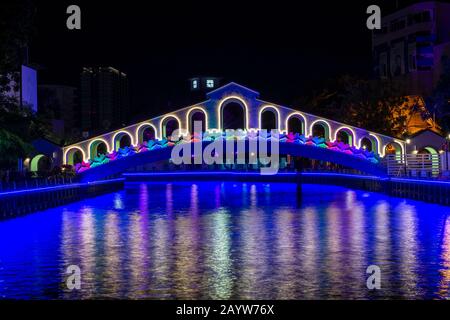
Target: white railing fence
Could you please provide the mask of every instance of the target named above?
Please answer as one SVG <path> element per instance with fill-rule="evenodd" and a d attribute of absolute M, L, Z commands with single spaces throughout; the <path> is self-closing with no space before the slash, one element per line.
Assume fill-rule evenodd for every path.
<path fill-rule="evenodd" d="M 389 176 L 403 176 L 425 178 L 435 178 L 440 176 L 445 169 L 445 154 L 405 154 L 401 155 L 395 154 L 387 155 L 384 159 L 384 163 L 387 168 L 387 172 Z"/>

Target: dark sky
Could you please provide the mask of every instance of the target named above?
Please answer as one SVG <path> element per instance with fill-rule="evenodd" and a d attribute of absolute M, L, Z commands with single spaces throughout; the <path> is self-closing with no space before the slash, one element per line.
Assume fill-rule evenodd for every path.
<path fill-rule="evenodd" d="M 30 48 L 31 61 L 46 68 L 40 72 L 40 83 L 61 83 L 78 85 L 81 67 L 91 65 L 109 65 L 121 69 L 129 75 L 132 103 L 135 114 L 151 116 L 184 106 L 176 104 L 185 96 L 189 77 L 200 75 L 209 75 L 223 77 L 228 81 L 235 81 L 261 92 L 263 99 L 286 104 L 303 95 L 307 95 L 325 79 L 344 73 L 369 75 L 371 58 L 371 33 L 366 28 L 366 9 L 369 4 L 378 4 L 387 12 L 396 1 L 320 1 L 273 1 L 266 3 L 259 1 L 161 1 L 86 1 L 72 0 L 40 2 L 37 7 L 37 34 Z M 79 4 L 82 12 L 82 31 L 69 31 L 66 27 L 66 9 L 69 4 Z"/>

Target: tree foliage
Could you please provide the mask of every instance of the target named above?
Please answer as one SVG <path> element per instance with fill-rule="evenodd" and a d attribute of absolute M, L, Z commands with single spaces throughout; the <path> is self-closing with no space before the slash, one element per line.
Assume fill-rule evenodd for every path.
<path fill-rule="evenodd" d="M 0 8 L 0 163 L 2 167 L 7 166 L 14 166 L 17 162 L 17 158 L 22 158 L 32 152 L 32 147 L 30 142 L 44 131 L 45 126 L 38 116 L 32 113 L 29 109 L 19 107 L 18 94 L 19 73 L 23 58 L 22 54 L 33 36 L 34 20 L 34 16 L 35 10 L 31 0 L 18 0 L 10 1 L 1 1 Z"/>
<path fill-rule="evenodd" d="M 329 81 L 322 90 L 315 94 L 310 98 L 306 100 L 306 104 L 302 106 L 305 111 L 338 121 L 377 132 L 400 137 L 406 133 L 406 115 L 402 109 L 402 105 L 406 102 L 406 98 L 402 96 L 401 89 L 391 82 L 385 81 L 370 80 L 346 75 L 337 79 Z"/>

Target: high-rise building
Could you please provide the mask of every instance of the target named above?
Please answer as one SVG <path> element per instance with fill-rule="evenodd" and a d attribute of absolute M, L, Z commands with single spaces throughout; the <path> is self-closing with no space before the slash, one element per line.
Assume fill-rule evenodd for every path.
<path fill-rule="evenodd" d="M 128 79 L 126 74 L 112 67 L 84 67 L 81 74 L 81 85 L 80 89 L 81 105 L 81 122 L 82 130 L 86 131 L 90 134 L 100 131 L 105 130 L 124 125 L 127 120 L 127 115 L 129 112 L 129 100 Z"/>
<path fill-rule="evenodd" d="M 439 80 L 442 73 L 442 57 L 450 55 L 450 4 L 438 2 L 421 2 L 409 6 L 382 17 L 382 28 L 373 32 L 372 46 L 375 72 L 380 78 L 397 80 L 403 87 L 406 94 L 417 95 L 429 95 Z"/>
<path fill-rule="evenodd" d="M 39 112 L 45 112 L 52 117 L 53 132 L 57 137 L 69 139 L 78 136 L 80 133 L 80 121 L 78 112 L 79 110 L 78 91 L 76 87 L 61 85 L 38 85 L 38 94 Z"/>

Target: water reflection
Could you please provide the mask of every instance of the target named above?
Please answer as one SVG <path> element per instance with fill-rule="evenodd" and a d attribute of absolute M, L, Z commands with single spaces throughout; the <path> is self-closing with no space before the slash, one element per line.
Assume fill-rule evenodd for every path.
<path fill-rule="evenodd" d="M 392 246 L 392 240 L 390 216 L 390 204 L 386 201 L 379 201 L 375 206 L 375 219 L 373 222 L 375 226 L 375 237 L 374 241 L 375 245 L 374 255 L 370 261 L 370 265 L 378 265 L 382 271 L 383 269 L 381 280 L 381 287 L 385 290 L 390 290 L 395 276 L 392 274 L 396 272 L 393 266 L 392 255 L 394 254 Z"/>
<path fill-rule="evenodd" d="M 303 206 L 298 207 L 295 199 L 296 189 L 294 184 L 222 183 L 153 183 L 132 185 L 124 191 L 53 209 L 19 219 L 0 223 L 0 296 L 9 298 L 20 297 L 60 298 L 201 299 L 287 299 L 346 298 L 350 299 L 381 298 L 448 298 L 450 281 L 450 221 L 447 217 L 448 208 L 387 197 L 377 194 L 326 186 L 304 186 Z M 74 264 L 80 266 L 82 273 L 82 291 L 69 292 L 64 285 L 66 267 Z M 366 267 L 372 264 L 380 266 L 382 273 L 382 290 L 370 291 L 366 288 Z M 31 225 L 55 226 L 29 232 Z M 24 266 L 31 262 L 36 271 L 30 274 Z M 35 289 L 29 288 L 30 281 L 36 285 Z"/>
<path fill-rule="evenodd" d="M 271 290 L 272 288 L 266 286 L 270 279 L 269 270 L 269 260 L 271 257 L 267 254 L 269 250 L 268 246 L 270 243 L 268 239 L 267 233 L 271 232 L 270 225 L 266 227 L 265 220 L 266 216 L 257 208 L 258 196 L 256 184 L 252 184 L 250 188 L 250 207 L 241 211 L 238 215 L 237 228 L 239 229 L 237 249 L 237 265 L 235 270 L 237 279 L 237 295 L 244 299 L 256 299 L 262 290 Z"/>
<path fill-rule="evenodd" d="M 198 188 L 195 184 L 191 186 L 190 195 L 191 203 L 189 208 L 188 215 L 179 215 L 175 221 L 175 235 L 174 248 L 175 260 L 173 278 L 174 276 L 174 294 L 181 299 L 194 299 L 199 297 L 200 292 L 198 291 L 201 275 L 196 268 L 199 266 L 200 253 L 199 246 L 200 241 L 199 230 Z"/>
<path fill-rule="evenodd" d="M 96 250 L 95 227 L 95 218 L 93 210 L 91 207 L 86 207 L 82 210 L 80 220 L 81 224 L 78 230 L 79 241 L 76 242 L 81 244 L 79 248 L 80 261 L 79 265 L 84 275 L 83 280 L 83 292 L 84 298 L 89 298 L 95 295 L 96 291 L 95 280 L 95 276 L 96 259 L 97 255 Z"/>
<path fill-rule="evenodd" d="M 438 294 L 440 298 L 447 299 L 450 297 L 449 293 L 450 283 L 450 217 L 446 218 L 445 223 L 444 234 L 442 244 L 442 268 L 439 270 L 441 277 Z"/>
<path fill-rule="evenodd" d="M 295 299 L 298 286 L 298 281 L 296 276 L 299 272 L 298 268 L 296 240 L 297 236 L 296 235 L 297 231 L 294 223 L 296 213 L 291 210 L 285 210 L 281 209 L 274 212 L 275 226 L 274 232 L 276 236 L 275 263 L 277 270 L 274 281 L 278 284 L 275 288 L 276 296 L 277 299 Z"/>
<path fill-rule="evenodd" d="M 123 274 L 121 269 L 122 265 L 121 254 L 125 254 L 124 250 L 121 250 L 122 246 L 119 227 L 119 216 L 117 212 L 111 210 L 107 212 L 105 223 L 104 236 L 105 234 L 104 249 L 104 264 L 103 277 L 105 278 L 105 282 L 100 289 L 102 293 L 107 296 L 118 296 L 123 288 L 123 282 L 120 281 L 120 278 Z"/>
<path fill-rule="evenodd" d="M 398 249 L 400 254 L 399 261 L 399 271 L 402 275 L 401 284 L 401 296 L 412 297 L 421 289 L 418 285 L 418 274 L 417 270 L 419 266 L 417 259 L 418 250 L 417 243 L 417 238 L 416 213 L 414 207 L 406 204 L 401 204 L 394 210 L 399 220 L 398 223 L 399 224 L 398 228 L 400 236 L 399 239 L 402 242 Z"/>
<path fill-rule="evenodd" d="M 204 246 L 205 264 L 205 278 L 203 279 L 209 289 L 206 298 L 215 299 L 231 299 L 234 279 L 232 271 L 231 250 L 231 243 L 229 226 L 230 224 L 230 214 L 222 209 L 208 215 L 205 224 Z"/>

